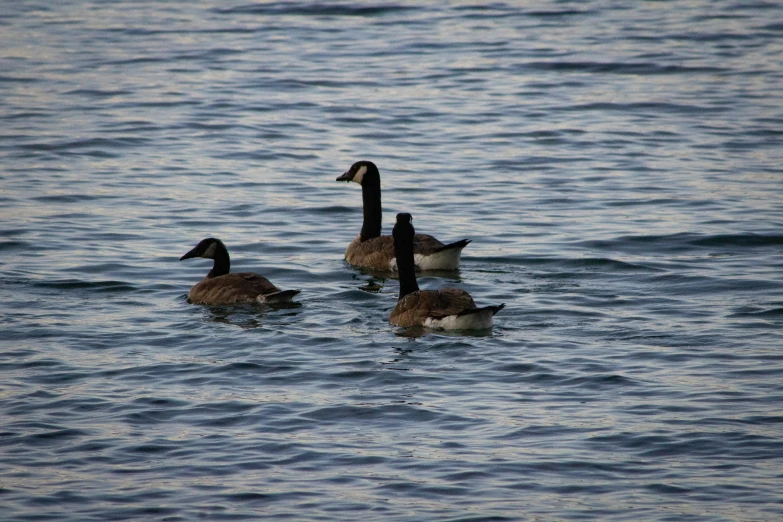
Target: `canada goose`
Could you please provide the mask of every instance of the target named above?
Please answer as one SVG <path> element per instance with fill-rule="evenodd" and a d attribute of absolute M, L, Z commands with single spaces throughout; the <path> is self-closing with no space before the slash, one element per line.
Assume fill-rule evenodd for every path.
<path fill-rule="evenodd" d="M 195 304 L 224 305 L 258 302 L 265 303 L 282 303 L 289 302 L 300 290 L 281 290 L 264 277 L 254 273 L 229 273 L 230 267 L 230 258 L 226 247 L 218 238 L 207 238 L 198 243 L 194 248 L 180 258 L 182 260 L 198 257 L 214 259 L 213 267 L 205 278 L 192 287 L 189 292 L 189 301 Z"/>
<path fill-rule="evenodd" d="M 346 261 L 352 265 L 384 271 L 396 270 L 396 263 L 394 251 L 394 239 L 390 236 L 381 234 L 382 215 L 380 174 L 375 164 L 369 161 L 358 161 L 346 172 L 335 180 L 339 181 L 356 182 L 362 186 L 364 222 L 361 231 L 348 246 L 345 255 Z M 421 270 L 454 270 L 459 268 L 461 251 L 471 240 L 465 239 L 446 245 L 430 235 L 416 234 L 414 241 L 414 258 L 416 267 Z"/>
<path fill-rule="evenodd" d="M 502 304 L 495 306 L 477 307 L 470 294 L 461 289 L 420 290 L 417 284 L 415 272 L 413 248 L 415 233 L 410 213 L 399 213 L 393 231 L 394 246 L 398 265 L 400 288 L 398 301 L 389 318 L 390 322 L 401 327 L 421 326 L 444 329 L 486 329 L 492 327 L 492 317 L 506 305 Z"/>

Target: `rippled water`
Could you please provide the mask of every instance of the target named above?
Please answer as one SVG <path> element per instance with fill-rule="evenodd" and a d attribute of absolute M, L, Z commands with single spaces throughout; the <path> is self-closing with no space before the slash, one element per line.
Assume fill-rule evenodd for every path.
<path fill-rule="evenodd" d="M 0 154 L 2 347 L 0 397 L 0 518 L 7 520 L 233 519 L 408 520 L 770 520 L 783 518 L 783 255 L 783 90 L 781 9 L 777 2 L 550 2 L 521 3 L 407 3 L 5 2 L 0 17 Z M 387 323 L 398 283 L 350 268 L 341 256 L 362 223 L 360 188 L 333 181 L 357 159 L 373 159 L 381 168 L 387 234 L 397 211 L 411 211 L 417 229 L 446 241 L 471 238 L 458 274 L 428 274 L 419 280 L 426 289 L 452 284 L 469 290 L 479 304 L 507 303 L 491 332 L 466 335 L 401 331 Z M 199 239 L 220 236 L 232 253 L 233 269 L 260 272 L 283 288 L 302 288 L 296 308 L 190 306 L 186 291 L 210 269 L 208 260 L 178 261 Z"/>

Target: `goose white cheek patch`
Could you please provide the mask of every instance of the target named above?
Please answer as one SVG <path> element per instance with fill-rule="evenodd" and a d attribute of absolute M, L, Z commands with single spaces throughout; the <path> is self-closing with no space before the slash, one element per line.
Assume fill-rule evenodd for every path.
<path fill-rule="evenodd" d="M 367 170 L 367 167 L 363 165 L 358 170 L 354 175 L 353 180 L 355 182 L 359 184 L 361 184 L 364 176 Z"/>
<path fill-rule="evenodd" d="M 215 253 L 216 249 L 216 244 L 212 243 L 207 249 L 201 257 L 208 258 L 214 258 Z"/>

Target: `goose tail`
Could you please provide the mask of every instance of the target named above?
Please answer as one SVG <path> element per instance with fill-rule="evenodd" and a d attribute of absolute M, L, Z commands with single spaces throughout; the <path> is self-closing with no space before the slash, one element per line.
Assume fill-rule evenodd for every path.
<path fill-rule="evenodd" d="M 299 289 L 292 289 L 290 290 L 283 290 L 264 295 L 259 295 L 257 299 L 259 302 L 272 304 L 281 303 L 290 303 L 293 297 L 300 293 L 302 291 Z"/>
<path fill-rule="evenodd" d="M 468 239 L 464 239 L 459 241 L 442 246 L 429 255 L 415 254 L 414 259 L 417 269 L 422 270 L 455 270 L 459 268 L 462 249 L 472 241 Z"/>
<path fill-rule="evenodd" d="M 462 240 L 458 241 L 448 244 L 444 245 L 444 246 L 437 249 L 436 252 L 443 252 L 443 251 L 456 249 L 457 250 L 461 250 L 473 240 L 467 239 Z"/>
<path fill-rule="evenodd" d="M 468 308 L 459 312 L 458 316 L 462 316 L 467 315 L 479 313 L 486 311 L 491 311 L 492 317 L 505 307 L 505 303 L 501 303 L 503 304 L 490 306 L 472 308 Z"/>

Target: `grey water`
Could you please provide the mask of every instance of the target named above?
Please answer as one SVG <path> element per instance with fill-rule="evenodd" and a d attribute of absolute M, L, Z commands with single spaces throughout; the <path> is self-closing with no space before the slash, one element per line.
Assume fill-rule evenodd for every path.
<path fill-rule="evenodd" d="M 334 2 L 117 2 L 34 0 L 2 3 L 0 15 L 0 520 L 667 520 L 780 520 L 783 514 L 783 11 L 779 2 L 746 1 Z M 470 291 L 479 305 L 506 303 L 490 332 L 401 331 L 386 321 L 397 296 L 397 279 L 354 269 L 343 262 L 344 249 L 361 228 L 361 188 L 334 180 L 359 158 L 375 161 L 382 173 L 385 234 L 399 211 L 412 212 L 417 230 L 448 242 L 470 237 L 459 272 L 421 275 L 421 288 L 456 286 Z M 188 304 L 187 291 L 211 268 L 208 260 L 177 260 L 201 239 L 221 237 L 231 253 L 233 270 L 260 272 L 282 288 L 302 289 L 292 307 L 210 307 Z"/>

